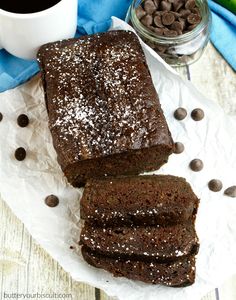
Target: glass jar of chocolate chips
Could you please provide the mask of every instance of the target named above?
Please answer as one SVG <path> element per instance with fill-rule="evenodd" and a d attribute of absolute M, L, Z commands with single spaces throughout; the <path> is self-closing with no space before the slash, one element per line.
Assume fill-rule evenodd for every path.
<path fill-rule="evenodd" d="M 130 23 L 142 40 L 158 53 L 167 63 L 173 66 L 181 66 L 192 63 L 199 59 L 203 52 L 209 40 L 210 27 L 211 23 L 211 15 L 207 4 L 207 0 L 134 0 L 130 7 L 127 16 L 126 21 Z"/>

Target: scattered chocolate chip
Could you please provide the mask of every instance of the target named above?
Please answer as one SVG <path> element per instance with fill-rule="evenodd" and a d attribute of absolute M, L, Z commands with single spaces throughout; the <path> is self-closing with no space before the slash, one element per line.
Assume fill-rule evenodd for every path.
<path fill-rule="evenodd" d="M 228 188 L 224 191 L 224 194 L 230 197 L 236 197 L 236 186 L 232 186 Z"/>
<path fill-rule="evenodd" d="M 185 8 L 191 10 L 196 6 L 195 0 L 188 0 L 185 4 Z"/>
<path fill-rule="evenodd" d="M 166 11 L 170 11 L 171 9 L 171 3 L 170 3 L 166 1 L 161 1 L 160 6 L 161 10 Z"/>
<path fill-rule="evenodd" d="M 162 22 L 161 16 L 157 15 L 153 18 L 155 19 L 153 20 L 155 25 L 160 28 L 163 28 L 164 26 Z"/>
<path fill-rule="evenodd" d="M 155 12 L 157 8 L 153 1 L 151 0 L 147 0 L 146 2 L 145 0 L 144 6 L 144 10 L 145 10 L 147 14 L 151 15 Z"/>
<path fill-rule="evenodd" d="M 72 246 L 68 247 L 73 250 L 75 248 Z"/>
<path fill-rule="evenodd" d="M 22 147 L 20 147 L 16 149 L 15 154 L 15 158 L 19 161 L 23 161 L 25 159 L 26 155 L 26 150 Z"/>
<path fill-rule="evenodd" d="M 186 109 L 185 109 L 181 107 L 179 107 L 179 108 L 175 110 L 174 115 L 174 117 L 178 120 L 182 120 L 187 116 L 187 112 Z"/>
<path fill-rule="evenodd" d="M 162 23 L 165 25 L 171 25 L 175 20 L 175 15 L 174 17 L 173 13 L 169 12 L 165 12 L 162 16 Z"/>
<path fill-rule="evenodd" d="M 215 192 L 219 192 L 222 188 L 223 186 L 221 181 L 217 179 L 213 179 L 209 181 L 208 186 L 211 191 Z"/>
<path fill-rule="evenodd" d="M 57 196 L 53 195 L 50 195 L 46 197 L 45 200 L 45 204 L 50 207 L 55 207 L 59 204 L 59 200 Z"/>
<path fill-rule="evenodd" d="M 146 14 L 146 13 L 141 6 L 138 6 L 136 10 L 136 15 L 139 20 L 145 16 Z"/>
<path fill-rule="evenodd" d="M 2 121 L 3 117 L 2 113 L 0 111 L 0 123 Z"/>
<path fill-rule="evenodd" d="M 191 13 L 191 14 L 187 16 L 187 20 L 189 23 L 190 24 L 199 24 L 201 20 L 201 17 L 199 15 Z"/>
<path fill-rule="evenodd" d="M 144 26 L 149 27 L 152 23 L 153 21 L 153 17 L 150 15 L 146 15 L 140 20 Z"/>
<path fill-rule="evenodd" d="M 185 147 L 184 146 L 181 142 L 176 142 L 174 145 L 174 152 L 175 154 L 179 154 L 183 152 Z"/>
<path fill-rule="evenodd" d="M 191 113 L 191 116 L 193 120 L 198 121 L 202 120 L 204 117 L 204 111 L 202 109 L 198 108 L 194 109 Z"/>
<path fill-rule="evenodd" d="M 185 19 L 191 14 L 191 11 L 186 9 L 180 9 L 179 14 L 180 12 L 181 17 Z"/>
<path fill-rule="evenodd" d="M 17 119 L 17 123 L 20 127 L 24 127 L 28 126 L 29 122 L 29 119 L 27 115 L 23 114 L 22 114 L 20 115 L 19 115 Z"/>
<path fill-rule="evenodd" d="M 190 163 L 189 165 L 192 171 L 197 172 L 202 170 L 204 165 L 203 164 L 202 160 L 198 159 L 193 159 Z"/>

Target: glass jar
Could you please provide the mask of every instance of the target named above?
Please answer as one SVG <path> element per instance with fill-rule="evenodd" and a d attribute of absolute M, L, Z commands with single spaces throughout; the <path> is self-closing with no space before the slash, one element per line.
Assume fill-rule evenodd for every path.
<path fill-rule="evenodd" d="M 142 24 L 139 20 L 136 15 L 136 8 L 145 0 L 134 0 L 129 8 L 126 20 L 135 30 L 142 40 L 152 48 L 169 64 L 173 66 L 182 66 L 190 64 L 198 60 L 201 56 L 209 40 L 210 29 L 211 23 L 211 14 L 206 0 L 196 0 L 196 4 L 200 12 L 202 18 L 200 23 L 191 31 L 178 36 L 174 37 L 159 36 L 150 30 Z"/>

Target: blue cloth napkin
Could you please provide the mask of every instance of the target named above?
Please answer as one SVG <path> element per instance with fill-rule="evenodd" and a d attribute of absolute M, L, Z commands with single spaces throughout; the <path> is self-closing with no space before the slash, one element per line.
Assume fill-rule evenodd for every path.
<path fill-rule="evenodd" d="M 110 27 L 111 21 L 111 16 L 116 16 L 122 19 L 124 19 L 129 6 L 132 0 L 79 0 L 78 21 L 77 33 L 76 36 L 83 34 L 89 34 L 106 31 Z M 17 58 L 11 55 L 4 50 L 0 50 L 0 92 L 13 88 L 23 83 L 29 79 L 35 74 L 39 71 L 39 69 L 36 61 L 28 61 Z"/>
<path fill-rule="evenodd" d="M 210 38 L 214 46 L 215 46 L 225 59 L 232 67 L 236 72 L 236 15 L 231 12 L 225 8 L 215 2 L 211 0 L 208 0 L 209 6 L 211 10 L 212 14 L 212 26 Z"/>

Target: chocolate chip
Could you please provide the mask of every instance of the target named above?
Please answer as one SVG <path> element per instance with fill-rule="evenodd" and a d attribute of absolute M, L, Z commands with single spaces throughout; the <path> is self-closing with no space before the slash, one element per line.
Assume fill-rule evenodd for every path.
<path fill-rule="evenodd" d="M 153 43 L 149 41 L 145 41 L 147 45 L 153 49 L 155 49 L 156 45 Z"/>
<path fill-rule="evenodd" d="M 157 15 L 154 17 L 154 23 L 157 27 L 162 28 L 165 26 L 163 25 L 162 22 L 161 16 Z"/>
<path fill-rule="evenodd" d="M 165 12 L 162 16 L 162 23 L 165 25 L 171 25 L 175 20 L 175 16 L 170 12 Z"/>
<path fill-rule="evenodd" d="M 194 8 L 196 5 L 195 0 L 188 0 L 185 4 L 185 8 L 190 10 Z"/>
<path fill-rule="evenodd" d="M 202 160 L 198 159 L 193 159 L 190 163 L 189 165 L 192 171 L 197 172 L 202 170 L 204 165 L 203 164 Z"/>
<path fill-rule="evenodd" d="M 68 247 L 72 250 L 74 249 L 74 246 L 72 246 Z"/>
<path fill-rule="evenodd" d="M 161 28 L 154 28 L 154 31 L 157 35 L 162 36 L 164 34 L 164 30 Z"/>
<path fill-rule="evenodd" d="M 173 7 L 174 11 L 177 11 L 175 12 L 179 11 L 179 10 L 184 4 L 184 2 L 182 1 L 176 1 L 173 3 Z"/>
<path fill-rule="evenodd" d="M 149 27 L 152 23 L 153 21 L 153 17 L 150 15 L 145 15 L 141 20 L 141 22 L 144 26 Z"/>
<path fill-rule="evenodd" d="M 181 14 L 181 18 L 182 16 L 185 20 L 191 13 L 191 11 L 186 9 L 180 9 L 179 13 Z"/>
<path fill-rule="evenodd" d="M 199 24 L 194 24 L 189 26 L 188 25 L 187 31 L 191 31 Z"/>
<path fill-rule="evenodd" d="M 170 29 L 171 29 L 176 31 L 181 34 L 183 29 L 182 23 L 178 21 L 175 21 L 171 24 Z"/>
<path fill-rule="evenodd" d="M 191 9 L 190 9 L 192 13 L 199 15 L 200 15 L 200 11 L 199 8 L 195 7 Z"/>
<path fill-rule="evenodd" d="M 136 15 L 139 20 L 145 16 L 146 14 L 146 13 L 141 6 L 138 6 L 136 10 Z"/>
<path fill-rule="evenodd" d="M 157 0 L 153 0 L 153 1 L 155 5 L 157 9 L 159 5 L 159 3 L 161 1 Z"/>
<path fill-rule="evenodd" d="M 158 53 L 162 54 L 163 53 L 167 50 L 168 47 L 166 46 L 156 45 L 155 49 L 159 52 Z"/>
<path fill-rule="evenodd" d="M 45 204 L 50 207 L 55 207 L 59 204 L 59 200 L 57 196 L 53 195 L 50 195 L 46 197 L 45 200 Z"/>
<path fill-rule="evenodd" d="M 174 145 L 174 152 L 175 154 L 179 154 L 183 152 L 185 147 L 184 146 L 181 142 L 176 142 Z"/>
<path fill-rule="evenodd" d="M 25 159 L 26 155 L 26 150 L 22 147 L 20 147 L 16 149 L 15 154 L 15 158 L 19 161 L 23 161 Z"/>
<path fill-rule="evenodd" d="M 178 35 L 176 31 L 172 30 L 167 29 L 169 28 L 164 28 L 163 32 L 164 30 L 164 36 L 171 37 L 176 37 Z"/>
<path fill-rule="evenodd" d="M 181 107 L 177 109 L 176 109 L 174 113 L 174 117 L 178 120 L 183 120 L 187 115 L 187 113 L 186 109 L 185 109 Z"/>
<path fill-rule="evenodd" d="M 0 123 L 2 121 L 3 117 L 2 113 L 0 111 Z"/>
<path fill-rule="evenodd" d="M 177 20 L 181 23 L 182 27 L 182 31 L 184 29 L 186 24 L 186 20 L 182 18 L 180 18 Z"/>
<path fill-rule="evenodd" d="M 176 19 L 182 16 L 177 12 L 172 11 L 172 13 L 175 17 Z"/>
<path fill-rule="evenodd" d="M 156 6 L 152 0 L 147 0 L 146 2 L 145 0 L 144 6 L 144 10 L 145 10 L 147 14 L 152 15 L 156 10 L 157 9 Z"/>
<path fill-rule="evenodd" d="M 166 11 L 170 11 L 171 9 L 171 3 L 170 3 L 166 1 L 161 1 L 160 6 L 161 10 Z"/>
<path fill-rule="evenodd" d="M 223 186 L 221 181 L 217 179 L 213 179 L 209 181 L 208 186 L 211 191 L 216 192 L 220 191 L 221 190 Z"/>
<path fill-rule="evenodd" d="M 191 113 L 191 116 L 193 120 L 198 121 L 202 120 L 204 117 L 204 111 L 202 109 L 198 108 L 194 109 Z"/>
<path fill-rule="evenodd" d="M 17 119 L 17 123 L 20 127 L 24 127 L 28 126 L 29 122 L 29 119 L 27 115 L 23 114 L 22 114 L 20 115 L 19 115 Z"/>
<path fill-rule="evenodd" d="M 199 15 L 191 13 L 192 14 L 188 15 L 187 20 L 189 23 L 190 24 L 196 24 L 200 23 L 201 19 L 201 17 Z"/>
<path fill-rule="evenodd" d="M 232 186 L 228 188 L 224 191 L 224 194 L 230 197 L 236 197 L 236 186 Z"/>

